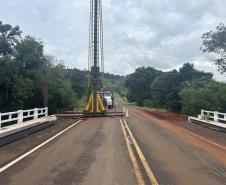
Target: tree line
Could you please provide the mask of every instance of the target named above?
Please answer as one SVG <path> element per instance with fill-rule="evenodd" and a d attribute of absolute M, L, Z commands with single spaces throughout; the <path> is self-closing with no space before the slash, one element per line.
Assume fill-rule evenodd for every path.
<path fill-rule="evenodd" d="M 217 111 L 226 112 L 226 84 L 224 83 L 213 80 L 213 74 L 196 70 L 193 64 L 189 63 L 185 63 L 179 70 L 173 70 L 168 72 L 164 72 L 150 67 L 145 68 L 143 67 L 136 69 L 136 71 L 126 77 L 125 85 L 128 89 L 127 99 L 131 102 L 135 102 L 137 105 L 158 108 L 163 108 L 175 112 L 181 112 L 188 115 L 197 115 L 200 111 L 202 109 Z M 216 31 L 212 31 L 202 34 L 202 47 L 199 49 L 205 53 L 214 53 L 218 58 L 213 62 L 221 73 L 226 73 L 226 27 L 222 23 L 216 27 Z"/>
<path fill-rule="evenodd" d="M 8 24 L 3 24 L 0 20 L 0 112 L 6 112 L 21 109 L 28 109 L 36 107 L 43 107 L 48 106 L 50 113 L 54 113 L 58 110 L 67 108 L 72 109 L 76 107 L 85 107 L 88 94 L 88 88 L 87 71 L 66 68 L 62 63 L 57 61 L 54 56 L 49 56 L 44 53 L 44 45 L 42 41 L 30 36 L 23 36 L 19 26 L 12 26 Z M 128 100 L 142 106 L 147 106 L 167 109 L 171 111 L 194 115 L 199 113 L 201 109 L 216 110 L 226 112 L 226 87 L 225 83 L 215 81 L 212 74 L 196 70 L 192 64 L 186 63 L 178 70 L 173 70 L 168 72 L 164 72 L 150 67 L 145 68 L 143 67 L 139 68 L 133 73 L 125 77 L 106 73 L 104 82 L 110 91 L 113 91 L 122 96 L 127 96 Z M 202 37 L 203 41 L 201 49 L 203 52 L 214 53 L 219 57 L 214 62 L 223 74 L 226 70 L 226 57 L 226 29 L 224 25 L 220 24 L 215 31 L 206 32 Z"/>
<path fill-rule="evenodd" d="M 86 86 L 85 73 L 75 69 L 66 69 L 64 65 L 58 63 L 54 57 L 45 55 L 43 42 L 31 36 L 27 36 L 23 37 L 19 26 L 14 27 L 8 24 L 4 24 L 0 21 L 0 112 L 6 112 L 21 109 L 28 109 L 36 107 L 42 107 L 49 106 L 50 113 L 54 113 L 58 109 L 66 107 L 73 108 L 77 100 L 82 97 Z"/>
<path fill-rule="evenodd" d="M 163 72 L 159 70 L 149 67 L 145 68 L 144 67 L 136 69 L 134 73 L 127 76 L 126 80 L 125 85 L 128 89 L 128 93 L 127 97 L 130 102 L 134 102 L 140 106 L 145 106 L 157 108 L 163 108 L 175 112 L 181 112 L 185 114 L 191 115 L 195 115 L 199 113 L 201 109 L 216 110 L 226 112 L 226 84 L 213 80 L 213 74 L 204 72 L 196 70 L 193 65 L 194 64 L 186 63 L 178 70 L 174 70 L 167 72 Z"/>
<path fill-rule="evenodd" d="M 64 109 L 72 109 L 76 107 L 80 107 L 84 108 L 88 93 L 88 86 L 87 71 L 75 69 L 68 69 L 60 62 L 59 62 L 52 56 L 45 55 L 44 50 L 44 45 L 42 41 L 28 35 L 23 37 L 19 26 L 12 26 L 8 24 L 3 24 L 0 20 L 0 112 L 5 112 L 38 107 L 44 107 L 49 106 L 49 113 L 56 113 L 57 110 Z M 107 74 L 106 73 L 106 78 L 111 84 L 111 80 L 116 79 L 120 82 L 123 77 Z M 117 87 L 112 86 L 111 90 Z"/>

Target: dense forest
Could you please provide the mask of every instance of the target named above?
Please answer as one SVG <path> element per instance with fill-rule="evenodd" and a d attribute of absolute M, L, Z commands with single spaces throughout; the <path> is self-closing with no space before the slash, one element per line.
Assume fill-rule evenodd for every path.
<path fill-rule="evenodd" d="M 135 102 L 137 105 L 158 108 L 163 108 L 175 112 L 182 112 L 189 115 L 195 115 L 199 113 L 201 109 L 216 110 L 226 112 L 226 84 L 215 81 L 211 78 L 214 76 L 210 73 L 206 73 L 202 71 L 199 71 L 194 68 L 193 64 L 186 63 L 178 71 L 174 70 L 167 72 L 163 72 L 150 67 L 146 68 L 140 68 L 136 69 L 135 73 L 128 75 L 125 84 L 128 89 L 128 100 L 131 102 Z"/>
<path fill-rule="evenodd" d="M 19 26 L 14 27 L 8 24 L 4 24 L 0 21 L 0 112 L 4 112 L 48 106 L 50 113 L 55 113 L 58 109 L 79 107 L 83 108 L 86 103 L 88 84 L 87 71 L 84 71 L 76 69 L 67 69 L 60 61 L 60 63 L 52 56 L 45 55 L 43 42 L 31 36 L 27 36 L 23 37 Z M 122 84 L 125 78 L 117 75 L 109 74 L 105 74 L 105 81 L 109 86 L 109 90 L 115 91 L 119 94 L 123 94 L 124 89 Z M 120 86 L 122 88 L 116 88 Z"/>

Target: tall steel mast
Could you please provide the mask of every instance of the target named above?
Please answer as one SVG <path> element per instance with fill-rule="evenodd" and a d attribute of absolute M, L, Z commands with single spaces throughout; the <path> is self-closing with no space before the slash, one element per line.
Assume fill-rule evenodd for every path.
<path fill-rule="evenodd" d="M 103 104 L 103 101 L 99 93 L 100 90 L 103 89 L 103 97 L 104 95 L 103 83 L 104 67 L 104 60 L 103 37 L 103 31 L 102 0 L 90 0 L 90 13 L 89 36 L 89 47 L 88 62 L 89 84 L 89 88 L 92 91 L 90 96 L 88 102 L 86 109 L 82 112 L 78 112 L 71 115 L 72 117 L 77 116 L 81 117 L 82 116 L 86 117 L 107 116 L 124 116 L 126 112 L 122 112 L 118 111 L 114 112 L 113 111 L 107 112 Z M 63 114 L 62 117 L 64 116 Z"/>
<path fill-rule="evenodd" d="M 102 84 L 101 71 L 103 74 L 104 70 L 104 64 L 103 43 L 103 28 L 102 7 L 102 0 L 90 0 L 90 27 L 89 33 L 90 31 L 89 38 L 89 57 L 88 66 L 90 73 L 90 87 L 92 91 L 86 110 L 87 113 L 94 114 L 100 114 L 105 112 L 105 110 L 103 106 L 103 103 L 99 95 L 98 91 L 100 91 Z M 101 68 L 100 66 L 101 63 Z"/>

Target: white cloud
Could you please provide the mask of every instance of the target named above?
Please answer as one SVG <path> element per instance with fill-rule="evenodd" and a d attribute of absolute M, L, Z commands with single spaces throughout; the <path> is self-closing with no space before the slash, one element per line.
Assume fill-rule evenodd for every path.
<path fill-rule="evenodd" d="M 203 33 L 215 28 L 221 22 L 226 23 L 226 0 L 193 0 L 189 1 L 181 0 L 103 0 L 104 17 L 105 59 L 106 57 L 105 65 L 106 69 L 105 71 L 118 74 L 127 74 L 133 72 L 137 66 L 152 66 L 164 70 L 168 70 L 173 68 L 177 68 L 186 62 L 194 62 L 195 66 L 200 69 L 213 72 L 218 80 L 225 80 L 226 78 L 218 73 L 215 66 L 211 62 L 212 58 L 208 55 L 203 55 L 199 50 L 201 43 L 200 37 Z M 20 25 L 25 34 L 29 34 L 44 40 L 46 53 L 55 56 L 60 60 L 64 60 L 67 66 L 83 69 L 87 66 L 88 30 L 89 10 L 89 0 L 41 0 L 37 1 L 33 0 L 11 0 L 5 1 L 1 0 L 1 10 L 0 14 L 1 20 L 7 23 L 15 25 Z"/>

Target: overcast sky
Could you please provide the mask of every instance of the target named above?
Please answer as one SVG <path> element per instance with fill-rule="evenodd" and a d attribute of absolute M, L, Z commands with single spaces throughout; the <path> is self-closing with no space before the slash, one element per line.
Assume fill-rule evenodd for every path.
<path fill-rule="evenodd" d="M 151 66 L 163 70 L 178 69 L 184 62 L 192 62 L 199 69 L 213 72 L 216 79 L 226 81 L 226 77 L 219 74 L 216 69 L 211 63 L 212 57 L 199 51 L 201 44 L 201 34 L 215 28 L 221 22 L 226 24 L 226 0 L 126 0 L 103 0 L 104 21 L 105 57 L 105 71 L 123 75 L 134 72 L 135 68 L 142 66 Z M 88 32 L 89 8 L 89 0 L 0 0 L 1 5 L 0 18 L 4 23 L 8 23 L 14 25 L 19 25 L 24 34 L 32 35 L 44 41 L 46 54 L 56 56 L 58 60 L 63 60 L 66 66 L 72 68 L 76 67 L 82 69 L 87 68 Z"/>

